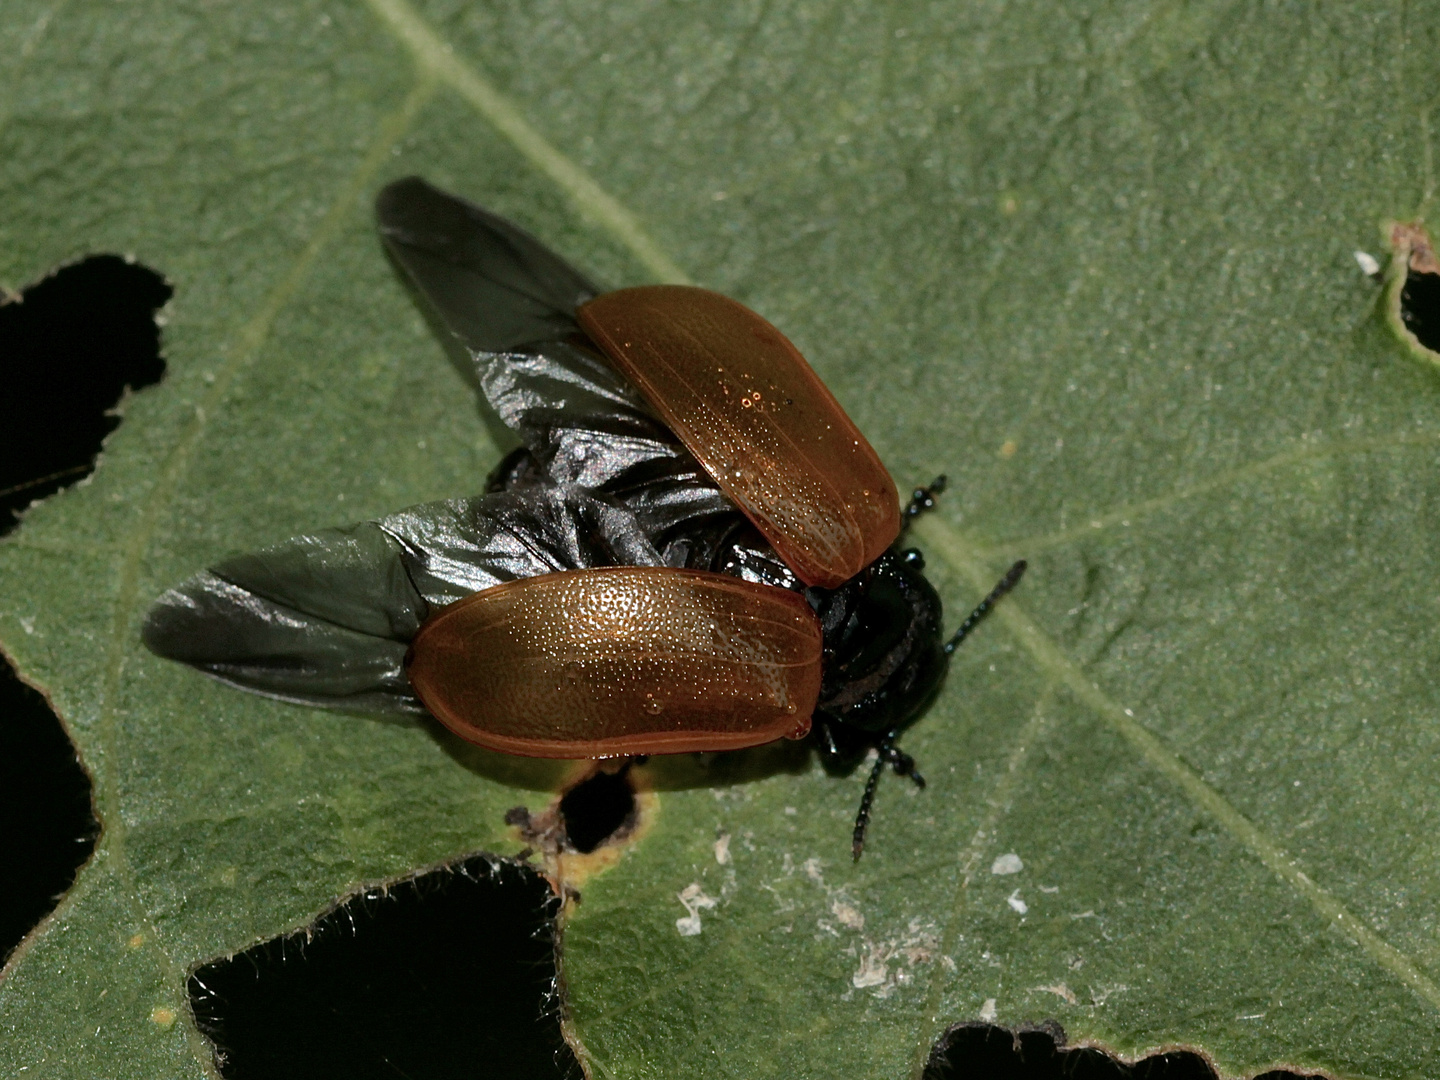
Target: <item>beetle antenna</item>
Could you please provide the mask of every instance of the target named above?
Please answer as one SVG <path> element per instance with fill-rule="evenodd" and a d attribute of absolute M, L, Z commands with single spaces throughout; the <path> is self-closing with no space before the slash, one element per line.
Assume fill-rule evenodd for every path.
<path fill-rule="evenodd" d="M 865 837 L 879 780 L 886 764 L 890 764 L 897 775 L 908 776 L 923 790 L 927 783 L 916 767 L 914 759 L 894 745 L 898 732 L 891 731 L 877 746 L 877 758 L 868 778 L 857 816 L 852 838 L 852 858 L 857 862 L 863 851 Z"/>
<path fill-rule="evenodd" d="M 902 513 L 902 531 L 917 517 L 935 507 L 935 498 L 944 491 L 947 485 L 947 477 L 942 474 L 925 487 L 918 487 L 914 489 L 909 503 Z"/>
<path fill-rule="evenodd" d="M 1019 560 L 1010 568 L 989 594 L 964 621 L 956 632 L 943 646 L 944 652 L 948 655 L 952 654 L 969 634 L 989 612 L 998 601 L 1018 584 L 1027 567 L 1026 560 Z"/>
<path fill-rule="evenodd" d="M 876 789 L 885 765 L 885 758 L 883 753 L 877 757 L 869 776 L 863 793 L 852 836 L 852 860 L 857 863 L 864 849 L 864 843 Z"/>

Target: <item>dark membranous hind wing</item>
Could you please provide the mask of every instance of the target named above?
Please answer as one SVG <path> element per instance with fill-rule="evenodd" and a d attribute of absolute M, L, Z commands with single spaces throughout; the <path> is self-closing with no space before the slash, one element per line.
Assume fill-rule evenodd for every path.
<path fill-rule="evenodd" d="M 534 341 L 563 338 L 577 327 L 573 315 L 577 306 L 601 292 L 595 285 L 532 236 L 501 217 L 436 188 L 416 176 L 390 183 L 375 199 L 378 228 L 390 252 L 456 338 L 470 351 L 500 353 Z"/>
<path fill-rule="evenodd" d="M 593 284 L 529 234 L 500 217 L 414 177 L 389 184 L 376 199 L 377 220 L 387 248 L 433 316 L 469 358 L 480 389 L 498 416 L 517 436 L 552 483 L 581 485 L 623 502 L 634 511 L 649 537 L 662 549 L 695 521 L 733 513 L 733 506 L 676 437 L 579 329 L 574 308 L 599 292 Z"/>
<path fill-rule="evenodd" d="M 405 651 L 420 624 L 437 608 L 500 582 L 554 571 L 613 565 L 708 565 L 712 554 L 744 519 L 674 436 L 578 330 L 573 309 L 597 290 L 587 279 L 517 226 L 416 179 L 387 186 L 376 201 L 379 226 L 388 250 L 441 327 L 467 355 L 483 395 L 532 456 L 531 467 L 512 471 L 509 489 L 468 499 L 425 504 L 370 522 L 313 532 L 219 564 L 163 594 L 147 616 L 143 637 L 152 650 L 244 688 L 287 700 L 364 711 L 421 711 L 404 674 Z"/>
<path fill-rule="evenodd" d="M 405 652 L 418 627 L 434 610 L 501 582 L 558 571 L 610 565 L 657 565 L 661 560 L 626 509 L 577 487 L 536 484 L 519 491 L 421 505 L 376 520 L 295 537 L 259 551 L 226 560 L 161 595 L 149 611 L 141 634 L 153 653 L 188 664 L 242 688 L 286 700 L 327 707 L 378 712 L 421 712 L 404 672 Z"/>

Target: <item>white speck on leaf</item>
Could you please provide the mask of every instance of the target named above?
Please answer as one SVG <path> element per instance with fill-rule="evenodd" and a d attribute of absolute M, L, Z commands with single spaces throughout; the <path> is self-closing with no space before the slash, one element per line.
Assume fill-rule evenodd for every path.
<path fill-rule="evenodd" d="M 984 1022 L 989 1023 L 993 1023 L 997 1017 L 997 1002 L 995 998 L 989 998 L 984 1001 L 981 1007 L 979 1014 L 979 1019 Z"/>
<path fill-rule="evenodd" d="M 727 833 L 723 833 L 715 840 L 713 848 L 716 862 L 721 865 L 726 865 L 731 862 L 731 858 L 729 849 L 730 841 L 730 835 Z"/>
<path fill-rule="evenodd" d="M 852 983 L 855 988 L 864 988 L 880 986 L 887 981 L 888 967 L 881 951 L 877 950 L 873 943 L 867 942 L 866 952 L 862 957 L 859 966 L 852 976 Z"/>
<path fill-rule="evenodd" d="M 34 635 L 34 617 L 25 618 L 23 617 L 18 620 L 21 627 L 27 635 Z"/>
<path fill-rule="evenodd" d="M 1007 903 L 1010 908 L 1019 914 L 1023 915 L 1028 912 L 1028 906 L 1024 900 L 1020 898 L 1019 891 L 1017 888 L 1007 899 Z"/>
<path fill-rule="evenodd" d="M 1357 250 L 1353 252 L 1354 259 L 1361 270 L 1366 276 L 1373 277 L 1378 276 L 1381 269 L 1380 264 L 1376 258 L 1367 252 L 1361 250 Z"/>
<path fill-rule="evenodd" d="M 939 937 L 933 924 L 926 923 L 917 917 L 911 919 L 903 936 L 878 943 L 868 938 L 863 941 L 863 952 L 859 966 L 852 976 L 852 983 L 855 988 L 872 988 L 873 996 L 883 999 L 891 996 L 898 987 L 913 983 L 913 971 L 906 969 L 933 961 L 939 945 Z"/>
<path fill-rule="evenodd" d="M 831 904 L 831 911 L 841 925 L 853 930 L 861 930 L 864 926 L 864 917 L 855 906 L 838 898 L 833 898 Z"/>
<path fill-rule="evenodd" d="M 812 857 L 805 860 L 802 867 L 808 877 L 817 884 L 824 884 L 823 878 L 821 870 L 822 864 L 820 859 L 816 857 Z"/>
<path fill-rule="evenodd" d="M 676 927 L 682 937 L 698 936 L 703 930 L 699 914 L 701 910 L 713 909 L 717 904 L 717 900 L 705 894 L 699 882 L 690 884 L 676 896 L 687 911 L 687 915 L 676 920 Z"/>
<path fill-rule="evenodd" d="M 1008 875 L 1021 872 L 1025 866 L 1018 854 L 1012 853 L 999 855 L 992 863 L 991 870 L 992 875 Z"/>

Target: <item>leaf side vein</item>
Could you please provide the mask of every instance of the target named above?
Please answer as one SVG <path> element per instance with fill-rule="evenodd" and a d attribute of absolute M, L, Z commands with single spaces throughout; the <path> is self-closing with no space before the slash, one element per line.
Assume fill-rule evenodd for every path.
<path fill-rule="evenodd" d="M 133 645 L 131 630 L 139 598 L 141 568 L 160 518 L 187 469 L 192 452 L 207 430 L 206 416 L 219 408 L 232 382 L 261 350 L 280 311 L 294 297 L 322 251 L 339 233 L 363 191 L 434 91 L 434 81 L 426 79 L 416 84 L 401 106 L 384 118 L 367 153 L 338 194 L 304 248 L 253 315 L 240 329 L 236 348 L 216 372 L 216 378 L 159 467 L 154 482 L 120 550 L 113 615 L 104 665 L 97 721 L 99 757 L 122 760 L 121 733 L 117 717 L 117 699 L 123 682 L 125 661 Z M 164 948 L 152 919 L 140 903 L 138 886 L 125 850 L 126 828 L 121 809 L 121 793 L 113 768 L 95 770 L 95 801 L 104 827 L 94 862 L 105 862 L 122 882 L 137 919 L 147 930 L 145 937 L 169 983 L 184 990 L 186 966 Z M 187 1025 L 187 1040 L 197 1061 L 207 1068 L 211 1051 L 193 1025 Z"/>
<path fill-rule="evenodd" d="M 1089 517 L 1085 524 L 1037 536 L 1009 539 L 973 548 L 973 557 L 983 562 L 1020 552 L 1028 555 L 1065 546 L 1078 540 L 1095 535 L 1116 524 L 1129 523 L 1167 509 L 1184 501 L 1253 479 L 1289 466 L 1336 457 L 1410 447 L 1440 446 L 1440 432 L 1416 432 L 1362 439 L 1315 443 L 1287 449 L 1265 459 L 1223 471 L 1209 478 L 1158 496 Z"/>
<path fill-rule="evenodd" d="M 646 232 L 639 219 L 584 170 L 547 140 L 526 118 L 520 108 L 497 89 L 478 67 L 463 60 L 406 0 L 366 0 L 370 7 L 397 40 L 409 49 L 418 67 L 457 93 L 512 144 L 527 159 L 570 197 L 582 216 L 603 227 L 623 243 L 658 280 L 665 283 L 690 284 L 689 277 Z"/>

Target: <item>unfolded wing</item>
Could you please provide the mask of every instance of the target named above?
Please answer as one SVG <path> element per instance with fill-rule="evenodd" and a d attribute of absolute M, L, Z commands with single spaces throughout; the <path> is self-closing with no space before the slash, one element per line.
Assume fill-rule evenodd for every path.
<path fill-rule="evenodd" d="M 785 587 L 795 583 L 760 536 L 745 534 L 745 519 L 634 389 L 577 329 L 574 306 L 595 294 L 594 285 L 532 237 L 499 217 L 411 178 L 388 186 L 376 201 L 381 233 L 396 262 L 452 338 L 469 356 L 481 390 L 503 421 L 520 437 L 534 461 L 514 490 L 411 508 L 379 520 L 298 536 L 262 551 L 225 561 L 162 595 L 147 617 L 143 635 L 151 649 L 241 687 L 289 701 L 365 711 L 421 712 L 403 669 L 404 654 L 419 626 L 438 608 L 500 583 L 560 571 L 613 565 L 717 567 L 723 552 L 732 574 Z"/>
<path fill-rule="evenodd" d="M 458 339 L 471 351 L 503 352 L 532 341 L 561 338 L 574 331 L 574 308 L 600 291 L 593 283 L 525 231 L 501 217 L 436 188 L 416 176 L 390 183 L 376 198 L 376 214 L 381 235 L 393 255 Z"/>
<path fill-rule="evenodd" d="M 524 491 L 420 505 L 378 520 L 295 537 L 260 551 L 227 560 L 162 594 L 149 612 L 142 632 L 146 643 L 156 654 L 189 664 L 234 685 L 290 701 L 363 711 L 420 712 L 403 670 L 404 655 L 419 626 L 436 610 L 478 591 L 519 578 L 595 566 L 658 564 L 661 559 L 630 512 L 578 488 L 534 485 Z"/>
<path fill-rule="evenodd" d="M 584 336 L 575 319 L 575 307 L 597 294 L 593 284 L 529 234 L 490 212 L 413 177 L 390 184 L 376 199 L 377 220 L 388 250 L 434 317 L 468 356 L 480 389 L 502 422 L 517 435 L 547 478 L 555 484 L 578 484 L 622 501 L 634 511 L 650 539 L 664 552 L 695 523 L 733 514 L 735 508 L 673 432 L 650 409 L 641 395 Z"/>

